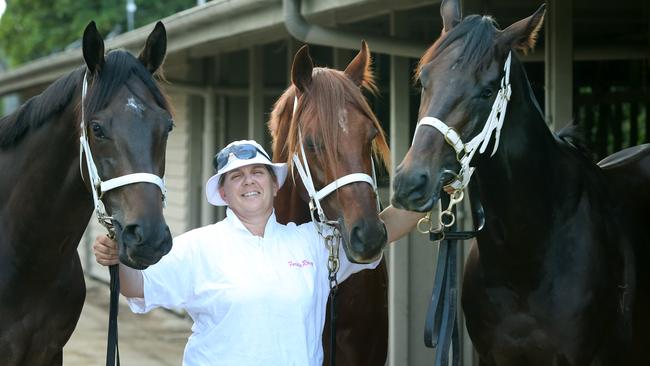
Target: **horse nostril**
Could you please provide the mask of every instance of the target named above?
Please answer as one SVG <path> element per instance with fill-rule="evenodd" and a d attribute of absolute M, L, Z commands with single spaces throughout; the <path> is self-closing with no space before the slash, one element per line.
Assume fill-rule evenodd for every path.
<path fill-rule="evenodd" d="M 355 246 L 361 245 L 364 243 L 364 239 L 363 230 L 358 226 L 360 225 L 356 225 L 352 228 L 350 238 L 351 236 L 351 243 Z"/>
<path fill-rule="evenodd" d="M 408 196 L 408 200 L 413 202 L 414 201 L 419 201 L 424 197 L 427 185 L 428 185 L 428 179 L 427 175 L 423 173 L 424 174 L 415 175 L 412 180 L 410 190 Z"/>
<path fill-rule="evenodd" d="M 122 233 L 122 238 L 124 243 L 129 246 L 132 245 L 142 245 L 144 237 L 141 226 L 136 224 L 130 224 L 132 225 L 127 225 L 124 229 Z"/>

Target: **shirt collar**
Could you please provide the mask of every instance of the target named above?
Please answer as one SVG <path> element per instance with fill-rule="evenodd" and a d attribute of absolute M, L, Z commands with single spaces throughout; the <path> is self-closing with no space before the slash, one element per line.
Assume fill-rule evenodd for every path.
<path fill-rule="evenodd" d="M 226 213 L 226 218 L 233 227 L 238 230 L 241 230 L 250 235 L 253 236 L 253 235 L 244 225 L 236 214 L 227 206 Z M 264 237 L 266 238 L 273 234 L 275 230 L 275 226 L 278 225 L 275 214 L 275 211 L 273 210 L 265 226 Z"/>

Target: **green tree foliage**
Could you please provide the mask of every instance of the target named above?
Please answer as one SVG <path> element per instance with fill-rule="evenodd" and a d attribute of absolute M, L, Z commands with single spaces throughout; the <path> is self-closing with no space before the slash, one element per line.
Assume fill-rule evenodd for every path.
<path fill-rule="evenodd" d="M 8 63 L 12 67 L 63 50 L 72 43 L 80 40 L 85 27 L 91 20 L 95 20 L 99 29 L 104 37 L 111 31 L 125 32 L 126 28 L 126 0 L 7 0 L 7 6 L 4 14 L 0 20 L 0 48 L 3 52 Z M 197 0 L 135 0 L 137 7 L 135 15 L 135 28 L 139 27 L 195 5 Z"/>

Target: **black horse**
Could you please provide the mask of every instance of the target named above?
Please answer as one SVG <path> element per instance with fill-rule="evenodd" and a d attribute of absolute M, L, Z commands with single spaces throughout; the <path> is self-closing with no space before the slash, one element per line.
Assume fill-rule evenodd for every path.
<path fill-rule="evenodd" d="M 650 146 L 644 146 L 622 152 L 600 167 L 590 161 L 572 128 L 557 136 L 550 132 L 532 92 L 524 70 L 513 52 L 532 49 L 545 12 L 543 5 L 533 15 L 499 31 L 492 18 L 473 15 L 462 19 L 457 0 L 444 0 L 441 7 L 444 28 L 440 37 L 422 58 L 417 74 L 422 85 L 420 120 L 432 122 L 418 127 L 411 147 L 395 176 L 394 205 L 417 211 L 428 211 L 444 192 L 467 184 L 471 166 L 476 169 L 469 184 L 473 202 L 481 201 L 486 217 L 485 227 L 478 235 L 465 266 L 462 301 L 469 334 L 479 354 L 481 365 L 649 365 L 648 338 L 648 277 L 647 263 L 650 238 L 646 228 L 650 198 Z M 510 101 L 500 130 L 497 113 L 491 129 L 484 130 L 496 99 Z M 458 145 L 457 136 L 465 143 L 485 132 L 485 145 Z M 479 151 L 471 156 L 472 147 Z"/>
<path fill-rule="evenodd" d="M 161 22 L 157 24 L 138 59 L 129 53 L 119 50 L 104 54 L 104 43 L 92 21 L 85 30 L 83 38 L 83 54 L 86 65 L 57 80 L 41 94 L 29 100 L 14 113 L 0 120 L 0 269 L 0 364 L 4 366 L 62 365 L 62 348 L 73 332 L 81 311 L 85 296 L 84 278 L 76 249 L 93 211 L 93 201 L 87 168 L 80 172 L 80 144 L 82 109 L 89 143 L 100 177 L 104 180 L 133 173 L 148 173 L 160 177 L 164 175 L 166 142 L 172 123 L 169 105 L 152 76 L 163 61 L 166 51 L 166 32 Z M 102 198 L 116 231 L 122 262 L 136 268 L 144 268 L 158 261 L 171 247 L 171 235 L 162 215 L 161 190 L 154 184 L 136 183 L 107 192 Z M 84 78 L 89 85 L 83 105 L 81 101 Z"/>

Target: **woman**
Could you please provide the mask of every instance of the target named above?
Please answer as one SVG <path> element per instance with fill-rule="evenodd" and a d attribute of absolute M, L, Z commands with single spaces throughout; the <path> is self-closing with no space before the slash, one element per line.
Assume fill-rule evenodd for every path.
<path fill-rule="evenodd" d="M 273 163 L 263 148 L 254 141 L 244 140 L 231 143 L 218 153 L 214 160 L 216 173 L 206 184 L 207 200 L 215 206 L 227 206 L 226 218 L 220 222 L 190 231 L 175 238 L 172 250 L 158 263 L 141 272 L 120 264 L 121 293 L 126 297 L 133 312 L 143 313 L 157 307 L 184 308 L 195 322 L 183 358 L 183 365 L 322 365 L 323 355 L 321 340 L 329 287 L 327 265 L 328 251 L 313 223 L 284 225 L 277 223 L 273 211 L 273 199 L 287 177 L 287 164 Z M 389 207 L 380 214 L 385 223 L 390 243 L 410 231 L 422 215 Z M 117 244 L 104 236 L 98 236 L 93 247 L 97 262 L 103 265 L 119 264 Z M 342 254 L 338 274 L 339 283 L 360 270 L 377 267 L 378 261 L 370 264 L 353 264 Z"/>

